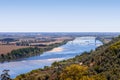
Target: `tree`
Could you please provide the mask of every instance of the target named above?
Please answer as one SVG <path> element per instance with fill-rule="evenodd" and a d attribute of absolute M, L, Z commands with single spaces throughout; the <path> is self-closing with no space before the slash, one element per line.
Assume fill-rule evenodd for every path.
<path fill-rule="evenodd" d="M 8 75 L 9 70 L 3 70 L 3 75 L 2 73 L 0 77 L 1 79 L 2 80 L 11 80 L 10 77 L 9 73 Z"/>
<path fill-rule="evenodd" d="M 73 64 L 69 66 L 64 69 L 60 76 L 60 79 L 63 80 L 82 80 L 82 78 L 88 74 L 88 70 L 87 72 L 88 67 L 84 66 L 82 66 L 75 64 Z"/>
<path fill-rule="evenodd" d="M 107 80 L 105 77 L 105 76 L 99 74 L 93 75 L 88 71 L 88 67 L 86 66 L 81 66 L 77 64 L 73 64 L 69 66 L 64 69 L 60 76 L 60 80 Z"/>

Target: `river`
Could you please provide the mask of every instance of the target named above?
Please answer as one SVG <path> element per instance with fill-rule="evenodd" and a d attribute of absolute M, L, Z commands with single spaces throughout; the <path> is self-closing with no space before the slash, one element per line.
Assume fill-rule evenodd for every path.
<path fill-rule="evenodd" d="M 103 43 L 98 40 L 95 41 L 95 37 L 78 37 L 72 41 L 67 42 L 66 44 L 59 47 L 53 49 L 53 50 L 45 52 L 41 55 L 40 56 L 36 56 L 23 59 L 19 61 L 9 62 L 4 63 L 0 63 L 0 75 L 4 69 L 6 69 L 10 70 L 9 75 L 10 73 L 11 78 L 15 78 L 18 75 L 29 72 L 30 71 L 35 69 L 42 68 L 45 66 L 50 66 L 54 61 L 58 61 L 67 59 L 75 57 L 76 55 L 80 55 L 82 52 L 87 51 L 93 50 L 97 47 L 101 45 L 103 45 L 101 44 Z"/>

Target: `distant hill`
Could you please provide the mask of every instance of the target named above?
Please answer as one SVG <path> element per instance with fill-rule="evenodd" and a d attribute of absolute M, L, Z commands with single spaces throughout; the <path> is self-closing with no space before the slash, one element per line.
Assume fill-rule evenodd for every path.
<path fill-rule="evenodd" d="M 17 41 L 15 39 L 11 38 L 3 38 L 5 39 L 0 39 L 0 41 L 9 42 Z"/>
<path fill-rule="evenodd" d="M 14 79 L 17 80 L 120 80 L 120 36 L 116 38 L 115 38 L 110 42 L 107 44 L 105 44 L 97 48 L 96 49 L 95 51 L 87 52 L 85 52 L 81 55 L 79 55 L 74 58 L 66 60 L 59 62 L 54 62 L 51 67 L 47 67 L 47 65 L 44 69 L 40 69 L 34 70 L 26 74 L 22 74 Z"/>

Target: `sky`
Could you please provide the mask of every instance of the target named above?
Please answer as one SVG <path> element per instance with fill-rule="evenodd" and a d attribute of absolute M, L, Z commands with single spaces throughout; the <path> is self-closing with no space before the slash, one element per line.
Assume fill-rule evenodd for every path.
<path fill-rule="evenodd" d="M 120 32 L 120 0 L 0 0 L 0 32 Z"/>

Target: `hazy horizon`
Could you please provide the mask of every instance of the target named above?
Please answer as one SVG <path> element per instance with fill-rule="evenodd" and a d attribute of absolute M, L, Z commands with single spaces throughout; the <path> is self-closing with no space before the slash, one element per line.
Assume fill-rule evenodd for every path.
<path fill-rule="evenodd" d="M 0 3 L 0 32 L 120 32 L 120 4 L 119 6 L 120 1 L 118 0 L 1 0 Z"/>

